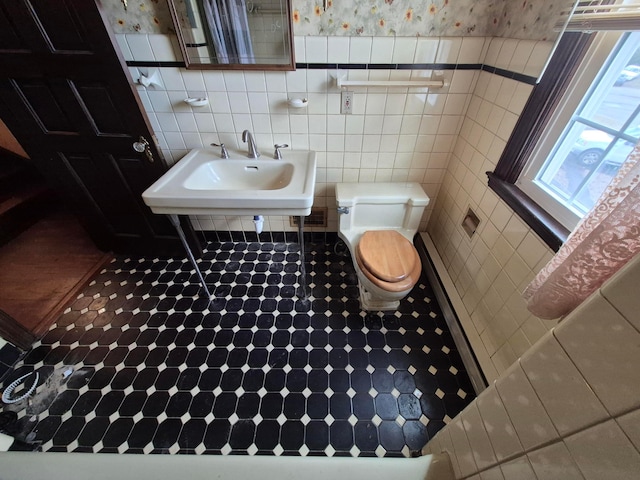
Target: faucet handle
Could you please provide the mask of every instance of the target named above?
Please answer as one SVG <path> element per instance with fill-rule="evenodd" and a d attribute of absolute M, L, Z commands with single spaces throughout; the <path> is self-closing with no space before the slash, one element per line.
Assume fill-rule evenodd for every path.
<path fill-rule="evenodd" d="M 290 146 L 287 144 L 275 144 L 274 147 L 275 148 L 274 155 L 273 159 L 282 159 L 282 155 L 280 151 L 281 148 L 287 148 Z"/>
<path fill-rule="evenodd" d="M 212 146 L 219 147 L 221 148 L 221 152 L 220 154 L 221 158 L 226 159 L 230 158 L 229 157 L 229 155 L 224 143 L 219 144 L 213 143 L 209 144 Z"/>

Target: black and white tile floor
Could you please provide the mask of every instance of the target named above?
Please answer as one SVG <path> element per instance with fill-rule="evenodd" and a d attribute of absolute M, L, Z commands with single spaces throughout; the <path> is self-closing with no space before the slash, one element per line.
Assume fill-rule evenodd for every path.
<path fill-rule="evenodd" d="M 74 368 L 45 406 L 29 405 L 18 410 L 20 428 L 45 451 L 70 452 L 390 456 L 412 456 L 441 428 L 473 399 L 473 390 L 439 308 L 424 276 L 396 312 L 369 314 L 359 309 L 357 280 L 350 258 L 335 254 L 333 242 L 307 243 L 307 270 L 310 280 L 311 302 L 297 301 L 299 245 L 276 238 L 280 242 L 209 242 L 200 264 L 216 300 L 199 299 L 197 277 L 186 259 L 154 259 L 117 257 L 80 295 L 41 341 L 37 342 L 4 383 L 36 368 L 44 377 Z"/>

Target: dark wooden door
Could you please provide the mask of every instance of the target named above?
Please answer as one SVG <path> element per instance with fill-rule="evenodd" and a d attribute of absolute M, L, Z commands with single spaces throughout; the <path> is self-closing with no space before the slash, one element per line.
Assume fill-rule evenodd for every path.
<path fill-rule="evenodd" d="M 164 217 L 152 214 L 142 201 L 140 194 L 168 168 L 155 146 L 151 129 L 120 53 L 96 3 L 92 0 L 13 0 L 0 3 L 0 116 L 53 187 L 67 198 L 96 245 L 105 250 L 133 253 L 158 253 L 175 251 L 179 244 L 174 230 Z M 152 161 L 146 154 L 135 152 L 132 144 L 143 137 L 149 142 Z"/>

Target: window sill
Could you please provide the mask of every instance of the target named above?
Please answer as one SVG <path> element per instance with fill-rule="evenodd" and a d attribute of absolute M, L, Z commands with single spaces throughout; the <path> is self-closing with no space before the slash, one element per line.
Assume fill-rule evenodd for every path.
<path fill-rule="evenodd" d="M 552 249 L 557 252 L 569 235 L 569 231 L 516 186 L 499 178 L 492 172 L 486 172 L 489 179 L 488 185 L 518 216 Z"/>

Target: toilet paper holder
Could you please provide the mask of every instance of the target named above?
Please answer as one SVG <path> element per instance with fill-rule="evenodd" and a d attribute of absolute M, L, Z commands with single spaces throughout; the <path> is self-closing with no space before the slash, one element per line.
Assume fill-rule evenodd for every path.
<path fill-rule="evenodd" d="M 477 216 L 470 207 L 469 207 L 465 216 L 462 221 L 461 225 L 466 233 L 471 238 L 476 231 L 480 222 L 479 218 Z"/>

